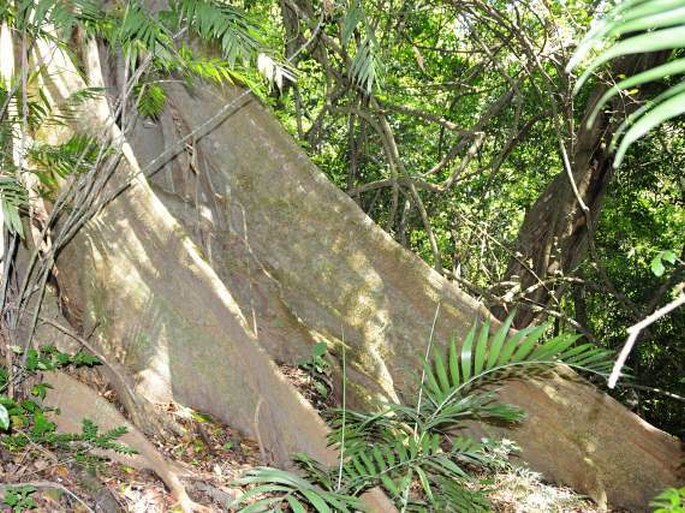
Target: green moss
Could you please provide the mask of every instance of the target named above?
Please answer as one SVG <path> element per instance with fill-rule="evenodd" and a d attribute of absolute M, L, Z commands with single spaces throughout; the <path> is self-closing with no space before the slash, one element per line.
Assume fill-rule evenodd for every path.
<path fill-rule="evenodd" d="M 137 350 L 141 350 L 144 352 L 148 352 L 153 350 L 152 342 L 150 336 L 145 333 L 140 333 L 136 336 L 135 343 L 139 349 Z"/>

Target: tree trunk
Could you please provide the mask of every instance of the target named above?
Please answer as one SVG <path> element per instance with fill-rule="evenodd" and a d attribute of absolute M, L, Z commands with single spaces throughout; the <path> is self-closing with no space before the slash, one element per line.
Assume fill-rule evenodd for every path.
<path fill-rule="evenodd" d="M 282 463 L 292 451 L 304 451 L 329 464 L 337 455 L 325 445 L 325 427 L 312 409 L 283 378 L 272 360 L 292 361 L 308 354 L 314 340 L 324 336 L 336 356 L 347 355 L 350 402 L 367 406 L 374 397 L 415 401 L 419 371 L 437 305 L 441 305 L 434 338 L 438 344 L 465 333 L 476 319 L 490 315 L 485 308 L 396 243 L 320 173 L 265 109 L 239 88 L 186 90 L 180 85 L 169 86 L 169 108 L 155 126 L 139 124 L 123 149 L 124 157 L 113 178 L 116 184 L 134 174 L 133 186 L 115 198 L 67 244 L 58 261 L 60 291 L 84 333 L 93 333 L 93 343 L 109 358 L 123 364 L 135 379 L 135 390 L 153 402 L 171 399 L 215 416 L 256 437 L 266 458 Z M 523 446 L 523 458 L 548 477 L 616 506 L 641 509 L 660 488 L 675 483 L 679 452 L 678 441 L 648 425 L 607 396 L 573 376 L 507 384 L 502 395 L 528 410 L 528 420 L 506 434 Z M 112 120 L 104 114 L 102 99 L 82 109 L 79 128 L 95 132 Z M 148 183 L 138 168 L 156 172 Z M 174 159 L 158 159 L 165 152 Z"/>
<path fill-rule="evenodd" d="M 596 85 L 589 99 L 585 115 L 578 126 L 569 156 L 573 179 L 580 197 L 588 209 L 587 213 L 583 210 L 573 189 L 567 172 L 562 170 L 552 181 L 538 198 L 527 213 L 518 235 L 515 255 L 511 258 L 504 280 L 519 282 L 518 290 L 524 293 L 525 301 L 518 305 L 514 325 L 520 329 L 529 325 L 537 315 L 552 301 L 559 297 L 564 284 L 555 283 L 554 277 L 571 274 L 587 255 L 590 232 L 587 222 L 595 223 L 599 217 L 605 192 L 613 174 L 613 160 L 609 147 L 616 122 L 611 116 L 601 113 L 591 127 L 587 127 L 586 123 L 598 100 L 613 83 L 607 85 L 601 82 Z M 617 61 L 612 72 L 612 76 L 633 75 L 664 62 L 668 56 L 667 51 L 656 54 L 639 54 Z M 624 98 L 611 103 L 605 110 L 622 112 L 634 110 L 635 105 L 626 107 Z M 507 313 L 498 307 L 495 312 L 502 319 Z"/>

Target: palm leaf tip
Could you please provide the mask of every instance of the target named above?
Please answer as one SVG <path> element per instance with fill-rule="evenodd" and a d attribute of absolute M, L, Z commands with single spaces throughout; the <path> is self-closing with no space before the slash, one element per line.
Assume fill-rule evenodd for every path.
<path fill-rule="evenodd" d="M 427 378 L 423 388 L 427 399 L 425 408 L 432 411 L 429 415 L 431 425 L 442 425 L 461 418 L 496 417 L 509 420 L 517 420 L 517 414 L 504 408 L 493 407 L 494 401 L 484 387 L 503 380 L 549 371 L 558 363 L 565 363 L 577 370 L 605 374 L 611 363 L 611 353 L 590 344 L 576 345 L 580 335 L 566 332 L 546 340 L 544 336 L 550 327 L 549 323 L 524 329 L 512 334 L 510 330 L 512 316 L 510 316 L 490 338 L 490 324 L 486 322 L 478 330 L 475 325 L 466 336 L 460 349 L 454 339 L 449 343 L 446 359 L 437 349 L 431 364 L 426 363 L 425 369 Z"/>
<path fill-rule="evenodd" d="M 590 30 L 571 58 L 566 69 L 568 73 L 580 64 L 595 47 L 603 47 L 589 63 L 573 88 L 576 95 L 586 81 L 602 66 L 610 61 L 630 55 L 681 49 L 685 46 L 685 6 L 681 0 L 625 0 L 612 8 L 602 21 Z M 618 168 L 622 162 L 628 149 L 632 144 L 659 125 L 667 122 L 685 113 L 685 96 L 681 94 L 682 82 L 672 86 L 627 118 L 615 133 L 610 150 L 615 152 L 613 167 Z M 683 59 L 676 60 L 660 64 L 619 82 L 604 94 L 586 123 L 589 128 L 603 107 L 611 98 L 623 90 L 648 82 L 665 80 L 670 76 L 683 74 Z"/>

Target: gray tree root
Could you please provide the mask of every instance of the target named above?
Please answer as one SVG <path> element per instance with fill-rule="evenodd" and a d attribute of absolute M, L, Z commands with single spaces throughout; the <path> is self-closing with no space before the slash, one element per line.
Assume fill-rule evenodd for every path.
<path fill-rule="evenodd" d="M 164 167 L 156 178 L 157 195 L 140 175 L 71 241 L 58 258 L 60 288 L 79 314 L 84 332 L 92 332 L 99 351 L 123 365 L 133 375 L 138 391 L 154 401 L 174 400 L 211 414 L 258 438 L 266 459 L 282 464 L 293 451 L 304 451 L 328 465 L 336 461 L 336 453 L 325 445 L 326 429 L 317 414 L 284 379 L 269 356 L 287 359 L 304 352 L 318 333 L 327 337 L 338 356 L 345 341 L 351 393 L 359 405 L 378 397 L 413 400 L 419 385 L 417 378 L 437 304 L 441 307 L 434 340 L 439 345 L 453 335 L 462 336 L 476 318 L 489 315 L 481 305 L 395 243 L 322 175 L 265 110 L 238 89 L 192 91 L 170 87 L 170 109 L 157 127 L 140 128 L 123 147 L 124 157 L 114 177 L 115 185 L 141 169 Z M 580 381 L 557 378 L 506 385 L 504 396 L 529 411 L 528 421 L 506 433 L 523 447 L 523 458 L 550 477 L 611 505 L 640 510 L 659 489 L 675 483 L 680 447 L 675 439 L 651 427 L 611 399 Z M 77 129 L 99 134 L 111 120 L 100 99 L 83 108 Z M 178 158 L 167 164 L 155 158 L 167 149 Z M 71 77 L 71 92 L 83 85 Z M 224 113 L 220 123 L 211 123 L 217 112 Z M 185 210 L 186 229 L 179 223 Z"/>
<path fill-rule="evenodd" d="M 46 380 L 53 388 L 44 401 L 46 406 L 60 408 L 60 414 L 54 417 L 60 432 L 80 433 L 83 420 L 88 419 L 96 423 L 102 433 L 118 427 L 125 427 L 129 430 L 118 441 L 136 450 L 136 455 L 124 455 L 111 451 L 99 451 L 102 455 L 119 462 L 140 469 L 149 469 L 156 473 L 170 490 L 184 511 L 199 511 L 204 509 L 189 498 L 179 478 L 185 471 L 169 463 L 138 429 L 129 423 L 109 402 L 87 386 L 64 373 L 56 372 L 46 375 Z"/>
<path fill-rule="evenodd" d="M 133 139 L 144 167 L 161 168 L 154 179 L 160 197 L 194 236 L 215 270 L 235 296 L 243 312 L 260 311 L 260 305 L 280 305 L 269 318 L 253 321 L 261 343 L 260 328 L 269 334 L 263 346 L 277 357 L 284 349 L 273 348 L 274 330 L 296 322 L 330 339 L 339 356 L 343 338 L 354 383 L 350 387 L 359 404 L 373 397 L 415 399 L 418 371 L 438 302 L 441 308 L 434 338 L 439 345 L 454 335 L 462 337 L 476 318 L 490 315 L 480 304 L 398 245 L 316 169 L 267 111 L 238 89 L 185 91 L 182 87 L 170 87 L 170 111 L 157 127 L 140 128 Z M 553 379 L 506 385 L 505 398 L 528 409 L 529 417 L 523 425 L 506 433 L 523 447 L 523 458 L 551 479 L 575 488 L 604 503 L 636 509 L 643 508 L 659 489 L 677 483 L 677 467 L 681 451 L 677 440 L 645 423 L 615 401 L 572 375 L 571 380 Z M 177 147 L 179 137 L 192 146 L 192 157 L 185 151 L 161 167 L 154 156 Z M 281 345 L 302 346 L 306 337 L 292 337 L 292 329 Z M 209 121 L 226 105 L 232 106 L 215 129 Z M 239 252 L 240 258 L 221 259 L 225 246 Z M 270 288 L 261 285 L 268 279 Z"/>
<path fill-rule="evenodd" d="M 73 129 L 91 134 L 102 134 L 105 141 L 112 141 L 123 155 L 104 194 L 108 194 L 121 184 L 130 182 L 130 187 L 87 223 L 60 254 L 57 263 L 61 295 L 70 303 L 71 318 L 80 320 L 80 332 L 92 333 L 91 344 L 109 361 L 123 365 L 133 377 L 138 393 L 150 400 L 158 402 L 174 400 L 212 414 L 258 439 L 264 463 L 289 464 L 292 452 L 305 452 L 328 466 L 337 463 L 337 452 L 327 446 L 327 428 L 317 413 L 286 380 L 259 343 L 231 294 L 178 223 L 151 191 L 140 172 L 135 155 L 114 124 L 104 97 L 86 103 L 75 118 Z M 72 64 L 57 48 L 47 60 L 50 91 L 57 105 L 85 86 Z M 371 511 L 393 511 L 382 493 L 374 491 L 364 497 Z M 95 55 L 90 53 L 85 64 L 92 77 L 99 66 Z"/>

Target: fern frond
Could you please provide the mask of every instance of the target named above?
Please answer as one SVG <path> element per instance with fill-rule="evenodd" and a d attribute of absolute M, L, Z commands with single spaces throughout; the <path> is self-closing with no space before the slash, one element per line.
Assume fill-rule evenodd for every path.
<path fill-rule="evenodd" d="M 20 212 L 26 205 L 28 200 L 28 195 L 25 188 L 19 180 L 12 176 L 0 177 L 0 207 L 2 211 L 5 226 L 10 232 L 18 235 L 23 238 L 23 226 L 21 221 Z"/>
<path fill-rule="evenodd" d="M 219 44 L 223 55 L 231 67 L 241 61 L 246 64 L 254 57 L 261 38 L 260 32 L 256 24 L 252 23 L 245 13 L 229 3 L 215 0 L 180 0 L 170 4 L 172 13 L 176 15 L 183 25 L 205 41 Z"/>

